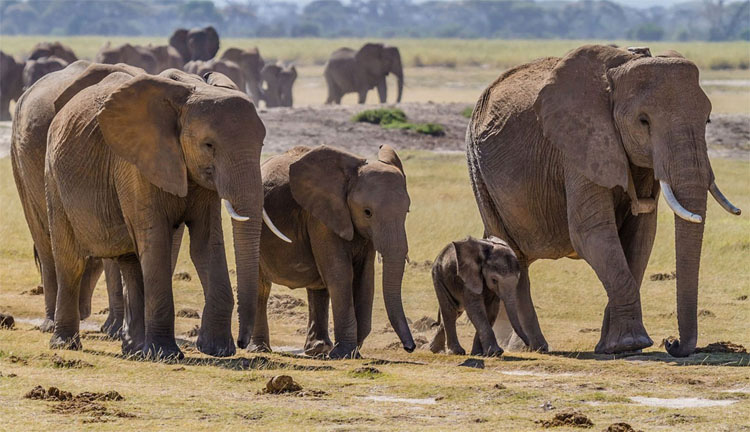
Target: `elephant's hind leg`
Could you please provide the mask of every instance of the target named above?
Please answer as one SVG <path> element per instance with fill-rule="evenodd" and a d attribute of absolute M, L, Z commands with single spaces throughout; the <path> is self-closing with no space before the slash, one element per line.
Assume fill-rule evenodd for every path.
<path fill-rule="evenodd" d="M 48 247 L 43 250 L 35 246 L 35 253 L 37 254 L 42 277 L 42 282 L 45 306 L 45 318 L 40 327 L 41 332 L 51 332 L 54 330 L 55 312 L 58 287 L 54 259 L 51 248 L 48 243 Z"/>
<path fill-rule="evenodd" d="M 307 336 L 304 349 L 305 355 L 314 356 L 327 355 L 333 347 L 329 334 L 328 326 L 329 318 L 329 309 L 330 297 L 327 289 L 313 289 L 307 288 L 309 317 L 307 332 Z"/>
<path fill-rule="evenodd" d="M 116 264 L 109 265 L 107 278 L 120 278 L 121 274 L 124 288 L 122 297 L 123 301 L 123 319 L 121 333 L 123 354 L 130 355 L 142 353 L 145 341 L 145 314 L 144 281 L 140 263 L 134 253 L 117 258 Z M 111 287 L 116 288 L 116 285 Z"/>
<path fill-rule="evenodd" d="M 124 310 L 123 287 L 120 268 L 114 259 L 103 259 L 103 263 L 108 296 L 109 310 L 107 318 L 101 328 L 101 331 L 113 339 L 119 339 L 121 329 L 123 325 Z"/>
<path fill-rule="evenodd" d="M 259 287 L 257 309 L 255 319 L 255 323 L 253 329 L 252 344 L 248 349 L 252 352 L 271 352 L 270 334 L 267 311 L 267 305 L 271 289 L 271 282 L 264 279 L 261 275 L 258 286 Z"/>
<path fill-rule="evenodd" d="M 84 273 L 82 277 L 79 299 L 79 309 L 80 319 L 83 320 L 87 319 L 91 314 L 91 305 L 93 293 L 96 286 L 97 282 L 103 271 L 103 266 L 100 258 L 89 258 L 87 261 Z"/>

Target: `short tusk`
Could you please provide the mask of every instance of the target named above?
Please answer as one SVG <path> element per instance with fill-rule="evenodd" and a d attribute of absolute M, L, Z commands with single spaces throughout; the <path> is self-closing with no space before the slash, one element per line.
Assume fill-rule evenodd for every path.
<path fill-rule="evenodd" d="M 684 208 L 677 200 L 669 184 L 662 180 L 660 180 L 661 189 L 663 190 L 665 200 L 674 213 L 679 217 L 687 221 L 695 223 L 701 223 L 703 220 L 701 216 L 693 213 Z"/>
<path fill-rule="evenodd" d="M 263 208 L 262 215 L 263 220 L 269 229 L 279 238 L 284 241 L 288 243 L 292 243 L 292 240 L 287 237 L 275 226 L 266 212 L 265 208 Z"/>
<path fill-rule="evenodd" d="M 719 189 L 715 182 L 712 182 L 709 188 L 710 193 L 714 198 L 726 211 L 735 215 L 741 215 L 741 210 L 733 205 L 722 193 Z"/>
<path fill-rule="evenodd" d="M 222 199 L 222 203 L 223 202 L 226 209 L 233 220 L 240 221 L 245 221 L 249 220 L 249 217 L 243 216 L 237 214 L 232 205 L 231 202 L 225 199 Z"/>
<path fill-rule="evenodd" d="M 410 259 L 408 253 L 407 253 L 405 257 L 405 260 L 408 265 L 410 263 Z"/>

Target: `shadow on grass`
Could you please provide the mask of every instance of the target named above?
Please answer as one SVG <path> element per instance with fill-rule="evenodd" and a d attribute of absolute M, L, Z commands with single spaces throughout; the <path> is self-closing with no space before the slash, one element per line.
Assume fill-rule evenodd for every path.
<path fill-rule="evenodd" d="M 597 354 L 593 352 L 571 351 L 552 351 L 547 355 L 578 359 L 583 360 L 596 360 L 600 361 L 617 360 L 655 362 L 664 363 L 681 366 L 694 365 L 719 366 L 728 366 L 732 367 L 745 366 L 750 366 L 750 354 L 744 353 L 696 353 L 684 358 L 671 357 L 667 352 L 631 353 L 618 354 L 614 355 L 610 354 Z"/>

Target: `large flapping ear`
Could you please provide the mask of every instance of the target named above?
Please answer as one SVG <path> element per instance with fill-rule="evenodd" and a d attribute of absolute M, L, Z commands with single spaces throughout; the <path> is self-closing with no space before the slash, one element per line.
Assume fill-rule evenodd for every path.
<path fill-rule="evenodd" d="M 179 112 L 187 99 L 195 87 L 180 82 L 156 76 L 143 74 L 135 77 L 122 85 L 106 99 L 97 117 L 104 140 L 116 154 L 137 167 L 143 176 L 156 186 L 170 193 L 183 197 L 187 195 L 187 175 L 184 157 L 179 139 Z"/>
<path fill-rule="evenodd" d="M 110 74 L 116 72 L 122 72 L 133 76 L 146 73 L 143 69 L 122 63 L 114 64 L 115 65 L 92 63 L 71 83 L 65 89 L 56 99 L 54 103 L 55 108 L 55 112 L 59 112 L 66 103 L 82 90 L 98 83 Z"/>
<path fill-rule="evenodd" d="M 484 286 L 483 277 L 481 272 L 482 264 L 485 258 L 485 249 L 482 244 L 472 237 L 466 238 L 468 239 L 452 242 L 455 251 L 457 262 L 457 271 L 458 275 L 468 290 L 477 295 L 481 294 Z"/>
<path fill-rule="evenodd" d="M 237 84 L 233 81 L 227 76 L 222 73 L 213 71 L 205 73 L 203 76 L 204 81 L 208 84 L 212 86 L 225 88 L 239 91 L 240 89 Z"/>
<path fill-rule="evenodd" d="M 384 45 L 379 43 L 367 43 L 356 52 L 355 58 L 358 63 L 365 66 L 367 73 L 376 76 L 385 75 L 387 72 L 387 65 L 384 58 Z"/>
<path fill-rule="evenodd" d="M 534 106 L 544 134 L 564 155 L 569 164 L 595 183 L 608 188 L 620 186 L 627 191 L 629 162 L 613 119 L 607 71 L 640 56 L 623 50 L 606 46 L 587 45 L 570 52 L 557 63 L 537 97 Z"/>
<path fill-rule="evenodd" d="M 386 163 L 398 168 L 401 172 L 405 175 L 402 163 L 395 150 L 388 144 L 383 144 L 385 145 L 381 145 L 378 154 L 378 160 L 381 162 Z"/>
<path fill-rule="evenodd" d="M 289 175 L 291 192 L 295 200 L 306 210 L 339 236 L 348 241 L 353 239 L 354 229 L 347 200 L 348 183 L 356 174 L 358 168 L 367 161 L 350 153 L 337 149 L 325 146 L 320 146 L 312 150 L 290 165 Z"/>
<path fill-rule="evenodd" d="M 202 84 L 206 82 L 202 79 L 196 74 L 187 72 L 179 69 L 172 68 L 162 71 L 158 76 L 180 82 L 191 85 Z"/>

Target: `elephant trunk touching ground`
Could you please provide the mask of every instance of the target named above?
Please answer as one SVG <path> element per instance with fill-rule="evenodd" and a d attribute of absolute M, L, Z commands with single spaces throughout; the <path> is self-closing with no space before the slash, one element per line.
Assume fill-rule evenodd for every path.
<path fill-rule="evenodd" d="M 518 311 L 518 306 L 517 297 L 515 293 L 504 298 L 503 299 L 503 303 L 510 323 L 514 331 L 519 336 L 526 346 L 530 346 L 529 340 L 526 334 L 523 329 L 519 318 Z"/>
<path fill-rule="evenodd" d="M 401 103 L 404 81 L 403 67 L 401 60 L 400 55 L 397 54 L 397 56 L 393 63 L 392 63 L 390 72 L 396 76 L 397 80 L 397 103 Z"/>

